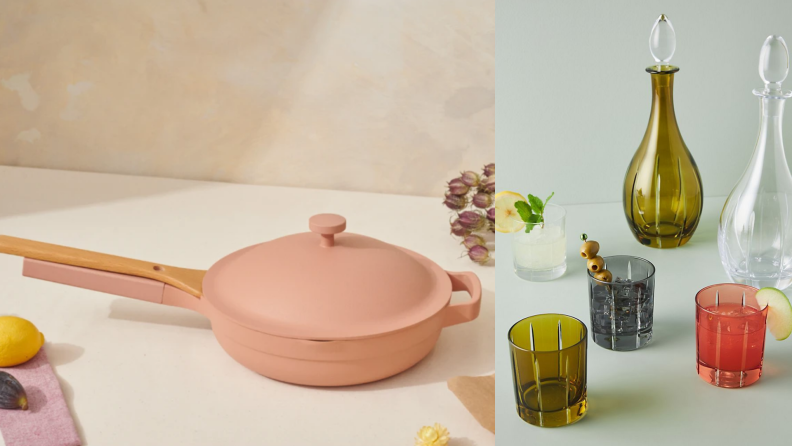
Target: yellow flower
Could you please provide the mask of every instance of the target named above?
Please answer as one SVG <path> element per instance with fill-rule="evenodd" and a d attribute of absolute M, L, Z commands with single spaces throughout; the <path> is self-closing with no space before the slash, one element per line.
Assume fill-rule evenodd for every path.
<path fill-rule="evenodd" d="M 416 438 L 415 446 L 447 446 L 450 438 L 448 430 L 443 426 L 436 422 L 433 426 L 423 426 L 418 432 L 418 438 Z"/>

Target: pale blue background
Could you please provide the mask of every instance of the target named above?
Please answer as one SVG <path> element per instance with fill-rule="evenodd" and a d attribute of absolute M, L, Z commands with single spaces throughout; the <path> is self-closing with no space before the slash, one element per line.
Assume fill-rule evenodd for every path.
<path fill-rule="evenodd" d="M 750 159 L 758 131 L 760 102 L 750 91 L 763 85 L 758 74 L 759 49 L 768 34 L 781 34 L 792 45 L 792 1 L 556 1 L 500 0 L 496 8 L 496 150 L 498 189 L 545 196 L 554 191 L 556 204 L 609 203 L 604 205 L 567 206 L 568 271 L 562 278 L 545 284 L 520 281 L 513 273 L 509 234 L 497 234 L 496 372 L 498 445 L 666 445 L 709 444 L 710 440 L 722 445 L 789 445 L 787 402 L 792 395 L 792 341 L 778 342 L 768 337 L 763 380 L 751 387 L 737 390 L 718 389 L 703 382 L 695 373 L 695 332 L 693 295 L 705 285 L 729 281 L 719 262 L 716 240 L 717 220 L 725 199 Z M 514 321 L 536 313 L 559 312 L 577 317 L 590 325 L 584 263 L 579 259 L 577 235 L 585 231 L 601 242 L 605 254 L 626 254 L 645 257 L 658 266 L 653 343 L 637 352 L 610 352 L 589 342 L 589 415 L 578 425 L 557 429 L 541 429 L 523 423 L 516 414 L 506 332 Z M 647 40 L 656 17 L 663 12 L 670 17 L 677 33 L 677 49 L 672 62 L 682 68 L 675 78 L 676 113 L 682 134 L 701 170 L 706 198 L 703 217 L 692 242 L 678 250 L 653 250 L 635 242 L 622 215 L 621 196 L 624 173 L 645 131 L 651 104 L 650 75 L 643 70 L 652 63 Z M 792 135 L 791 114 L 785 120 L 787 135 Z M 792 90 L 792 76 L 786 86 Z"/>
<path fill-rule="evenodd" d="M 671 63 L 681 67 L 675 78 L 675 103 L 678 123 L 684 139 L 699 166 L 706 196 L 727 196 L 750 159 L 758 132 L 760 103 L 750 90 L 764 85 L 758 75 L 758 51 L 768 34 L 781 34 L 792 46 L 792 1 L 571 1 L 500 0 L 497 4 L 496 57 L 496 144 L 498 168 L 498 189 L 547 196 L 553 190 L 558 204 L 611 202 L 620 201 L 624 175 L 631 158 L 642 139 L 648 121 L 651 101 L 650 75 L 643 70 L 653 62 L 647 43 L 652 25 L 661 12 L 667 14 L 676 30 L 677 47 Z M 792 116 L 787 116 L 785 130 L 792 133 Z M 786 86 L 792 90 L 792 76 Z"/>

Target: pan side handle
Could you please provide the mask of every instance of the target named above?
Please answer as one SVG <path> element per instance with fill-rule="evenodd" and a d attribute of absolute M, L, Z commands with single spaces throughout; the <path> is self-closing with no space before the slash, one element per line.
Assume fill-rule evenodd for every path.
<path fill-rule="evenodd" d="M 199 298 L 202 296 L 202 282 L 206 271 L 174 267 L 128 258 L 24 239 L 0 235 L 0 253 L 10 254 L 41 261 L 73 266 L 149 279 L 167 284 Z"/>
<path fill-rule="evenodd" d="M 478 317 L 480 310 L 482 290 L 479 278 L 473 272 L 447 272 L 452 284 L 452 291 L 467 291 L 472 298 L 468 301 L 449 305 L 445 310 L 444 323 L 444 327 L 448 327 L 454 325 L 471 321 Z"/>

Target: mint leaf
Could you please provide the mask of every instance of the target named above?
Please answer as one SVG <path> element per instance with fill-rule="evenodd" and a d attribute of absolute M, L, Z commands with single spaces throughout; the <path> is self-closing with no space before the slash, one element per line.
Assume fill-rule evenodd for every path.
<path fill-rule="evenodd" d="M 529 218 L 524 222 L 526 222 L 525 231 L 526 233 L 530 233 L 534 227 L 543 222 L 543 217 L 537 214 L 533 214 L 529 216 Z"/>
<path fill-rule="evenodd" d="M 546 205 L 554 195 L 554 191 L 544 202 L 536 196 L 529 194 L 527 196 L 527 201 L 519 201 L 515 202 L 515 207 L 520 215 L 521 219 L 526 223 L 525 230 L 526 233 L 530 233 L 535 226 L 542 225 L 544 224 L 544 219 L 543 215 Z"/>
<path fill-rule="evenodd" d="M 544 205 L 546 206 L 550 199 L 554 196 L 554 192 L 552 192 L 550 196 L 545 200 Z"/>
<path fill-rule="evenodd" d="M 542 214 L 544 210 L 544 203 L 537 197 L 533 195 L 529 194 L 528 193 L 528 198 L 531 207 L 536 214 Z"/>
<path fill-rule="evenodd" d="M 530 205 L 524 201 L 517 201 L 514 205 L 518 212 L 521 218 L 525 222 L 527 222 L 529 218 L 533 215 L 532 210 Z"/>

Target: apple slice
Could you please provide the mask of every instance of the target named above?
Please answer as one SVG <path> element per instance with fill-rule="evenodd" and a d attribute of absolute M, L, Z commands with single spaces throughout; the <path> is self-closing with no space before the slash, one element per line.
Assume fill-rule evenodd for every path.
<path fill-rule="evenodd" d="M 760 306 L 767 305 L 768 309 L 767 323 L 767 327 L 771 334 L 778 340 L 783 340 L 788 338 L 792 332 L 792 305 L 786 295 L 781 291 L 775 288 L 767 287 L 759 290 L 756 294 L 756 298 Z"/>

